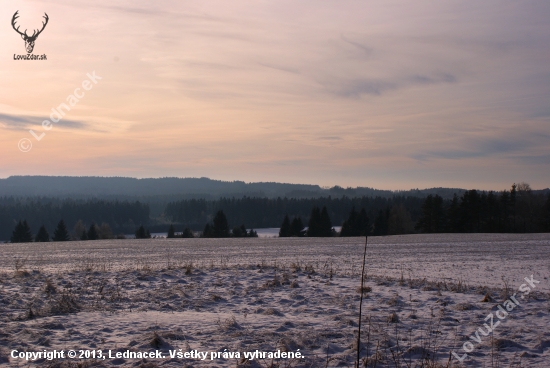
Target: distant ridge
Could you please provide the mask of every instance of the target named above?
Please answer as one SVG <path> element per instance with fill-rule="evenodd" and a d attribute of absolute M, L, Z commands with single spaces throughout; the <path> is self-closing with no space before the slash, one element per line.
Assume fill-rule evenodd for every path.
<path fill-rule="evenodd" d="M 223 197 L 239 197 L 246 196 L 275 198 L 279 197 L 298 198 L 311 198 L 323 196 L 339 197 L 343 196 L 352 197 L 392 197 L 396 195 L 420 197 L 424 197 L 430 194 L 437 194 L 445 198 L 452 198 L 453 194 L 461 195 L 465 190 L 458 188 L 447 188 L 413 189 L 406 191 L 395 191 L 375 189 L 367 187 L 345 188 L 338 186 L 330 188 L 323 188 L 319 185 L 264 182 L 246 183 L 242 181 L 224 181 L 205 178 L 152 178 L 140 179 L 124 177 L 85 177 L 57 176 L 12 176 L 5 179 L 0 179 L 0 196 L 43 197 L 61 197 L 84 198 L 88 197 L 107 198 L 157 197 L 200 198 L 209 199 Z"/>

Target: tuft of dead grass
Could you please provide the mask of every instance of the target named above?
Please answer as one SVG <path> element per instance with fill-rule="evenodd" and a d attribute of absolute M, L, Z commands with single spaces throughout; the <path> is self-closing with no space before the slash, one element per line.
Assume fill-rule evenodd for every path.
<path fill-rule="evenodd" d="M 52 314 L 64 314 L 75 313 L 81 310 L 81 307 L 74 295 L 72 293 L 64 291 L 59 297 L 52 300 L 48 311 Z"/>
<path fill-rule="evenodd" d="M 49 278 L 47 278 L 44 287 L 44 291 L 47 295 L 56 294 L 57 292 L 57 288 Z"/>
<path fill-rule="evenodd" d="M 389 315 L 388 314 L 387 321 L 389 323 L 397 323 L 399 322 L 399 318 L 396 312 L 394 312 Z"/>
<path fill-rule="evenodd" d="M 361 293 L 361 292 L 365 294 L 366 293 L 368 293 L 372 291 L 372 288 L 368 286 L 364 286 L 361 288 L 362 287 L 357 287 L 356 290 L 357 293 Z"/>

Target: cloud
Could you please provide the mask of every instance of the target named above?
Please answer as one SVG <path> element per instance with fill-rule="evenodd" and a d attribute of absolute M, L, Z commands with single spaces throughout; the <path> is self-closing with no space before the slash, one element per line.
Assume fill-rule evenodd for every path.
<path fill-rule="evenodd" d="M 0 123 L 6 128 L 12 130 L 28 129 L 34 126 L 41 125 L 43 120 L 50 119 L 42 117 L 19 115 L 15 115 L 0 113 Z M 78 121 L 66 119 L 63 119 L 56 123 L 52 123 L 53 126 L 56 126 L 71 129 L 84 129 L 88 128 L 88 124 Z"/>
<path fill-rule="evenodd" d="M 30 125 L 34 125 L 39 124 L 38 119 L 21 116 L 10 115 L 6 114 L 0 114 L 0 121 L 6 128 L 11 129 L 20 129 L 25 128 Z"/>
<path fill-rule="evenodd" d="M 373 53 L 373 48 L 366 46 L 360 43 L 355 41 L 349 40 L 343 35 L 341 36 L 342 40 L 355 47 L 361 50 L 368 56 L 372 55 Z"/>
<path fill-rule="evenodd" d="M 463 149 L 440 149 L 423 151 L 410 155 L 413 159 L 424 162 L 432 160 L 442 159 L 447 160 L 463 160 L 494 157 L 524 161 L 528 161 L 532 163 L 541 162 L 543 157 L 547 157 L 547 155 L 531 155 L 526 153 L 530 151 L 535 152 L 539 147 L 543 147 L 547 144 L 548 138 L 547 134 L 541 133 L 535 134 L 531 132 L 517 132 L 515 138 L 512 134 L 509 137 L 495 138 L 488 137 L 484 138 L 474 137 L 468 140 L 461 140 Z"/>
<path fill-rule="evenodd" d="M 520 155 L 514 158 L 516 160 L 523 164 L 536 165 L 543 165 L 547 166 L 550 161 L 550 154 L 545 154 L 541 155 Z"/>
<path fill-rule="evenodd" d="M 387 92 L 399 90 L 400 89 L 439 84 L 448 84 L 457 83 L 457 77 L 449 73 L 440 73 L 432 75 L 424 75 L 418 74 L 407 76 L 401 78 L 375 79 L 337 79 L 325 84 L 326 89 L 331 93 L 343 97 L 357 98 L 364 95 L 379 96 Z"/>
<path fill-rule="evenodd" d="M 284 66 L 273 65 L 273 64 L 263 62 L 259 62 L 258 64 L 265 67 L 294 74 L 300 74 L 300 72 L 298 69 Z"/>

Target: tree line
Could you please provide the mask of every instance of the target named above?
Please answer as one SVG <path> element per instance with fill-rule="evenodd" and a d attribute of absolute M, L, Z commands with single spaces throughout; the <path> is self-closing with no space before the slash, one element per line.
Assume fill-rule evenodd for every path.
<path fill-rule="evenodd" d="M 10 239 L 15 225 L 22 220 L 26 220 L 32 234 L 37 234 L 41 226 L 51 232 L 55 230 L 59 221 L 63 220 L 72 237 L 80 240 L 84 227 L 87 231 L 92 227 L 99 232 L 99 238 L 110 238 L 117 234 L 132 234 L 140 224 L 146 225 L 150 222 L 149 205 L 137 201 L 133 202 L 125 201 L 83 200 L 60 200 L 41 198 L 28 199 L 22 198 L 5 197 L 0 199 L 0 239 Z"/>
<path fill-rule="evenodd" d="M 392 198 L 370 197 L 349 198 L 345 197 L 325 197 L 313 199 L 279 198 L 275 199 L 247 197 L 212 200 L 194 199 L 172 202 L 167 205 L 161 218 L 151 220 L 148 205 L 140 202 L 89 200 L 53 200 L 0 198 L 0 239 L 43 241 L 47 238 L 55 241 L 110 239 L 134 233 L 136 238 L 151 238 L 149 230 L 168 231 L 168 237 L 244 237 L 257 236 L 256 232 L 247 229 L 246 224 L 253 228 L 280 227 L 280 237 L 293 236 L 340 236 L 388 235 L 414 233 L 469 232 L 550 232 L 550 193 L 533 192 L 528 184 L 520 183 L 502 192 L 468 190 L 450 199 L 445 199 L 438 195 L 429 195 L 425 198 L 398 196 Z M 342 226 L 339 234 L 333 229 L 333 225 Z M 230 227 L 227 218 L 236 226 Z M 32 229 L 29 224 L 41 227 Z M 175 228 L 184 230 L 178 233 Z"/>
<path fill-rule="evenodd" d="M 513 184 L 510 190 L 497 193 L 492 191 L 486 192 L 481 192 L 474 190 L 469 190 L 459 197 L 455 195 L 451 200 L 445 200 L 437 195 L 429 195 L 425 200 L 422 206 L 422 213 L 415 227 L 416 231 L 424 233 L 439 233 L 443 232 L 458 233 L 519 233 L 550 232 L 550 194 L 539 193 L 535 194 L 527 183 Z"/>
<path fill-rule="evenodd" d="M 329 196 L 314 199 L 280 198 L 275 199 L 250 197 L 236 198 L 226 198 L 210 201 L 202 199 L 188 199 L 169 203 L 164 212 L 165 217 L 171 221 L 196 230 L 202 230 L 205 223 L 210 222 L 218 210 L 223 209 L 224 213 L 235 223 L 246 224 L 252 228 L 276 228 L 281 226 L 285 217 L 300 219 L 302 225 L 307 226 L 312 215 L 312 209 L 325 207 L 329 218 L 335 226 L 340 226 L 348 217 L 352 208 L 365 210 L 364 216 L 374 220 L 381 211 L 389 215 L 386 234 L 394 234 L 414 231 L 414 226 L 422 211 L 423 198 L 415 197 L 396 196 L 391 198 L 373 197 L 343 197 L 333 198 Z"/>
<path fill-rule="evenodd" d="M 43 224 L 34 236 L 27 220 L 20 220 L 15 226 L 10 239 L 10 243 L 44 242 L 75 241 L 75 240 L 82 241 L 108 239 L 124 239 L 127 237 L 122 233 L 115 236 L 109 225 L 103 222 L 100 227 L 93 222 L 87 230 L 82 221 L 78 221 L 73 231 L 69 231 L 64 220 L 60 220 L 51 236 Z M 142 236 L 139 235 L 141 230 L 145 232 L 144 226 L 140 226 L 136 231 L 136 238 L 142 238 L 151 237 L 148 231 Z"/>
<path fill-rule="evenodd" d="M 212 221 L 206 223 L 202 232 L 196 235 L 205 238 L 223 238 L 234 237 L 238 238 L 245 237 L 258 237 L 257 232 L 252 229 L 248 230 L 244 224 L 230 228 L 228 220 L 223 210 L 218 210 L 215 215 Z M 167 238 L 194 238 L 195 234 L 189 227 L 185 227 L 182 233 L 177 233 L 174 225 L 170 224 L 167 234 Z"/>

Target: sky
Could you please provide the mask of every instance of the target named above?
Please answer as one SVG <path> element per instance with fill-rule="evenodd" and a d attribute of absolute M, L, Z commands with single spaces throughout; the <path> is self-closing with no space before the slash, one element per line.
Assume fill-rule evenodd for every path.
<path fill-rule="evenodd" d="M 208 177 L 221 180 L 268 181 L 398 189 L 450 187 L 504 190 L 516 182 L 528 182 L 535 190 L 550 187 L 550 4 L 549 0 L 369 1 L 288 0 L 118 1 L 21 1 L 3 0 L 0 15 L 0 176 L 39 175 L 159 177 Z M 41 28 L 45 12 L 50 20 L 36 40 L 33 55 L 46 55 L 47 60 L 13 60 L 27 54 L 24 41 L 10 23 L 17 10 L 19 31 Z M 71 108 L 61 119 L 51 111 L 64 103 Z M 78 99 L 66 100 L 76 91 Z"/>

